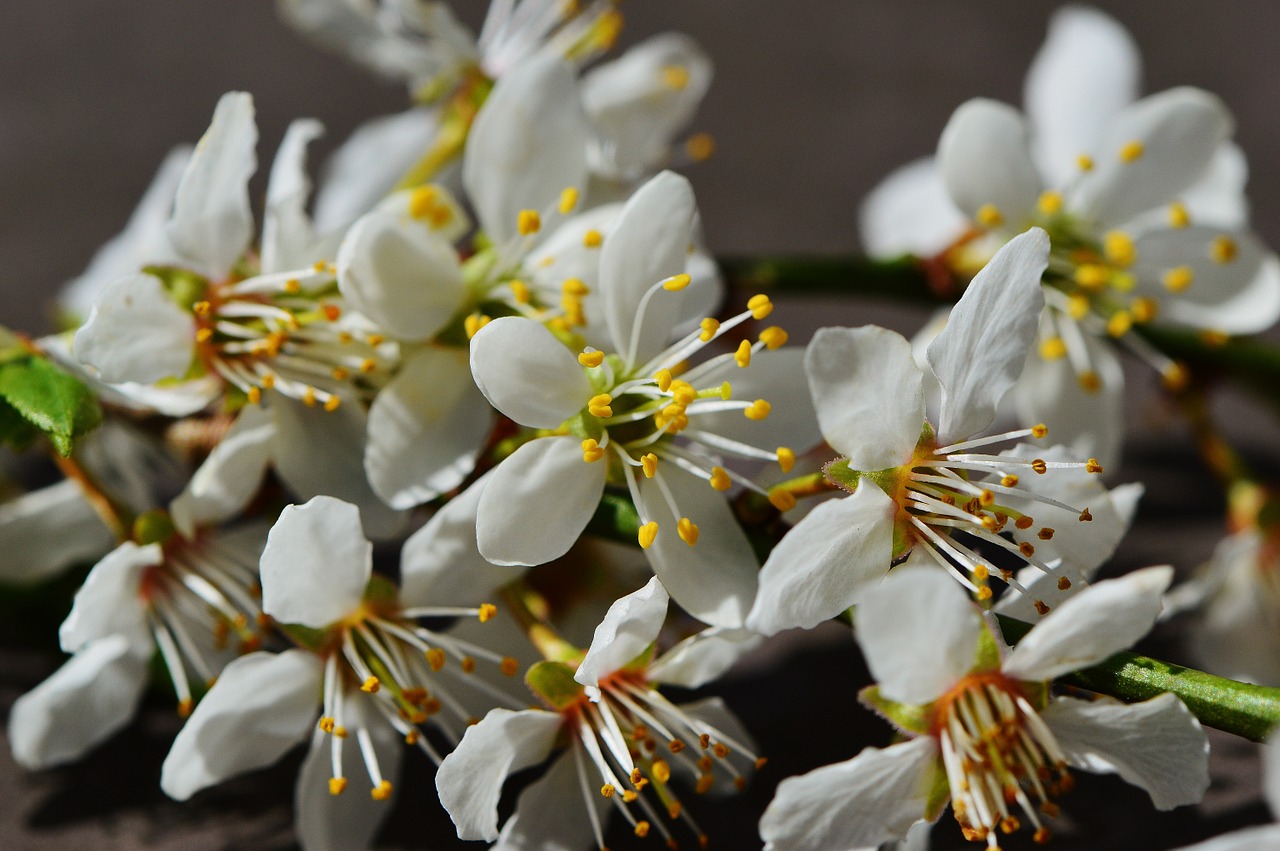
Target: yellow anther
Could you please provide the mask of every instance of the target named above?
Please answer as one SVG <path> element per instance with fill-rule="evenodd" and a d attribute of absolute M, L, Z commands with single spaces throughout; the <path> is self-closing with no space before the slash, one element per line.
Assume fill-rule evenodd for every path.
<path fill-rule="evenodd" d="M 284 291 L 289 294 L 298 294 L 301 290 L 301 282 L 297 279 L 288 279 L 284 284 Z"/>
<path fill-rule="evenodd" d="M 671 773 L 669 764 L 665 760 L 659 759 L 653 762 L 651 770 L 653 777 L 660 783 L 664 784 L 670 781 Z"/>
<path fill-rule="evenodd" d="M 723 381 L 718 392 L 723 400 L 727 401 L 731 398 L 732 390 L 732 384 L 728 381 Z"/>
<path fill-rule="evenodd" d="M 343 726 L 335 726 L 332 734 L 340 738 L 346 738 L 348 734 L 347 728 Z"/>
<path fill-rule="evenodd" d="M 1132 237 L 1123 231 L 1113 230 L 1105 234 L 1103 245 L 1104 253 L 1108 260 L 1118 266 L 1127 267 L 1133 264 L 1136 258 L 1136 251 Z"/>
<path fill-rule="evenodd" d="M 709 482 L 713 489 L 721 492 L 726 491 L 731 487 L 732 481 L 730 477 L 722 467 L 717 466 L 712 468 L 711 474 L 709 478 Z"/>
<path fill-rule="evenodd" d="M 424 653 L 429 666 L 433 672 L 439 672 L 444 666 L 447 658 L 445 652 L 440 648 L 431 648 Z"/>
<path fill-rule="evenodd" d="M 478 609 L 478 619 L 481 623 L 485 623 L 497 615 L 498 611 L 497 607 L 490 603 L 482 603 Z"/>
<path fill-rule="evenodd" d="M 182 698 L 177 705 L 177 713 L 182 718 L 188 718 L 192 714 L 195 705 L 193 700 L 190 698 Z"/>
<path fill-rule="evenodd" d="M 335 395 L 331 395 L 323 404 L 323 409 L 328 412 L 332 412 L 338 409 L 341 404 L 341 398 Z"/>
<path fill-rule="evenodd" d="M 709 133 L 698 133 L 687 139 L 684 145 L 685 152 L 693 162 L 704 162 L 714 154 L 716 146 L 714 139 Z"/>
<path fill-rule="evenodd" d="M 389 799 L 393 790 L 392 784 L 388 781 L 384 780 L 371 790 L 371 796 L 374 801 L 385 801 Z"/>
<path fill-rule="evenodd" d="M 588 403 L 588 410 L 591 415 L 600 418 L 608 418 L 612 416 L 613 412 L 610 406 L 612 401 L 611 394 L 603 393 L 592 397 Z"/>
<path fill-rule="evenodd" d="M 1042 340 L 1039 346 L 1039 352 L 1041 357 L 1046 360 L 1056 360 L 1065 356 L 1067 352 L 1067 348 L 1065 343 L 1061 337 L 1054 336 Z"/>
<path fill-rule="evenodd" d="M 1132 316 L 1126 311 L 1121 310 L 1114 313 L 1109 318 L 1106 325 L 1107 333 L 1114 338 L 1118 338 L 1123 336 L 1132 328 L 1133 320 Z"/>
<path fill-rule="evenodd" d="M 1045 191 L 1040 196 L 1038 200 L 1038 208 L 1041 214 L 1047 216 L 1052 216 L 1056 215 L 1061 211 L 1063 203 L 1063 198 L 1060 192 L 1053 191 Z"/>
<path fill-rule="evenodd" d="M 585 351 L 579 354 L 578 359 L 579 363 L 585 367 L 592 368 L 598 367 L 603 363 L 605 356 L 604 352 L 598 351 Z"/>
<path fill-rule="evenodd" d="M 1037 458 L 1032 460 L 1031 465 L 1030 465 L 1035 473 L 1042 475 L 1047 472 L 1047 465 L 1045 461 Z"/>
<path fill-rule="evenodd" d="M 515 675 L 519 669 L 519 662 L 513 657 L 504 657 L 501 661 L 500 666 L 500 670 L 503 675 L 510 677 Z"/>
<path fill-rule="evenodd" d="M 1082 294 L 1077 293 L 1068 297 L 1067 313 L 1074 319 L 1081 320 L 1090 312 L 1090 302 L 1088 297 Z"/>
<path fill-rule="evenodd" d="M 203 317 L 208 316 L 211 310 L 211 304 L 207 301 L 203 300 L 195 302 L 192 306 L 192 310 L 195 315 Z"/>
<path fill-rule="evenodd" d="M 377 368 L 377 362 L 372 358 L 365 358 L 360 363 L 359 368 L 362 373 L 368 374 L 374 372 Z"/>
<path fill-rule="evenodd" d="M 422 220 L 433 218 L 439 203 L 439 191 L 437 187 L 429 185 L 419 187 L 412 192 L 409 199 L 409 214 L 414 218 Z"/>
<path fill-rule="evenodd" d="M 1224 234 L 1215 238 L 1210 248 L 1210 255 L 1213 261 L 1220 264 L 1226 264 L 1235 260 L 1238 254 L 1238 245 L 1232 238 Z"/>
<path fill-rule="evenodd" d="M 599 247 L 602 243 L 603 237 L 600 231 L 595 229 L 588 229 L 583 236 L 583 246 L 589 248 L 594 248 Z"/>
<path fill-rule="evenodd" d="M 775 350 L 785 345 L 789 338 L 788 334 L 783 328 L 776 326 L 771 326 L 762 330 L 759 334 L 758 339 L 770 350 Z"/>
<path fill-rule="evenodd" d="M 1112 271 L 1106 266 L 1098 264 L 1084 264 L 1076 268 L 1073 276 L 1074 282 L 1081 287 L 1092 292 L 1100 291 L 1108 285 Z"/>
<path fill-rule="evenodd" d="M 420 738 L 420 734 L 418 730 L 414 729 L 411 729 L 406 732 L 404 739 L 406 745 L 413 746 L 417 744 Z"/>
<path fill-rule="evenodd" d="M 517 218 L 517 225 L 518 233 L 522 236 L 527 236 L 538 232 L 541 227 L 541 220 L 538 212 L 530 209 L 526 209 L 519 212 Z"/>
<path fill-rule="evenodd" d="M 1016 487 L 1019 481 L 1019 477 L 1017 475 L 1009 474 L 1001 477 L 1001 485 L 1008 488 Z"/>
<path fill-rule="evenodd" d="M 718 332 L 720 325 L 719 321 L 711 317 L 707 317 L 700 321 L 701 332 L 698 338 L 703 342 L 708 342 L 715 337 Z"/>
<path fill-rule="evenodd" d="M 979 501 L 982 506 L 989 506 L 995 503 L 995 496 L 993 492 L 984 488 L 979 495 Z"/>
<path fill-rule="evenodd" d="M 772 505 L 781 512 L 785 512 L 794 508 L 797 503 L 797 499 L 793 493 L 784 489 L 775 489 L 769 493 L 769 500 Z"/>
<path fill-rule="evenodd" d="M 1119 159 L 1125 163 L 1131 163 L 1136 161 L 1142 157 L 1145 151 L 1145 146 L 1140 140 L 1132 140 L 1122 145 L 1118 152 Z"/>
<path fill-rule="evenodd" d="M 749 366 L 751 361 L 752 347 L 751 343 L 747 340 L 742 340 L 734 356 L 735 361 L 740 368 L 745 368 Z"/>
<path fill-rule="evenodd" d="M 1066 590 L 1070 589 L 1072 583 L 1069 578 L 1064 576 L 1059 578 L 1057 584 L 1058 590 Z"/>
<path fill-rule="evenodd" d="M 566 215 L 572 212 L 577 205 L 580 197 L 578 189 L 574 187 L 566 187 L 561 191 L 558 208 L 561 215 Z"/>
<path fill-rule="evenodd" d="M 651 823 L 645 820 L 639 820 L 635 825 L 634 832 L 637 837 L 643 838 L 647 836 L 650 831 Z"/>
<path fill-rule="evenodd" d="M 679 536 L 684 542 L 690 546 L 694 546 L 697 542 L 699 534 L 699 527 L 686 517 L 682 517 L 677 524 L 677 532 Z"/>
<path fill-rule="evenodd" d="M 310 407 L 314 407 L 317 403 L 317 395 L 315 390 L 313 387 L 307 386 L 303 394 L 302 400 L 304 404 Z"/>
<path fill-rule="evenodd" d="M 758 294 L 750 298 L 747 303 L 747 307 L 751 312 L 754 319 L 761 320 L 768 316 L 773 311 L 773 305 L 768 296 L 764 294 Z"/>
<path fill-rule="evenodd" d="M 1031 544 L 1027 542 L 1018 543 L 1018 549 L 1024 556 L 1029 557 L 1035 554 L 1035 547 Z"/>
<path fill-rule="evenodd" d="M 340 367 L 335 367 L 331 372 L 331 377 L 337 381 L 344 381 L 349 378 L 350 374 L 346 368 Z"/>
<path fill-rule="evenodd" d="M 755 421 L 763 420 L 767 418 L 771 410 L 771 406 L 765 399 L 757 399 L 748 407 L 744 411 L 744 415 L 749 419 Z"/>
<path fill-rule="evenodd" d="M 376 333 L 372 333 L 366 338 L 366 342 L 371 346 L 376 347 L 384 343 L 386 339 L 383 335 Z"/>
<path fill-rule="evenodd" d="M 696 389 L 686 381 L 679 379 L 675 379 L 670 386 L 673 402 L 681 406 L 686 406 L 696 399 L 698 394 Z"/>
<path fill-rule="evenodd" d="M 594 439 L 589 438 L 583 440 L 581 444 L 584 462 L 591 463 L 601 460 L 604 456 L 605 450 L 599 446 L 598 442 Z"/>
<path fill-rule="evenodd" d="M 481 329 L 491 321 L 489 316 L 477 313 L 474 313 L 467 316 L 464 321 L 464 329 L 468 339 L 471 339 Z"/>
<path fill-rule="evenodd" d="M 335 719 L 330 716 L 323 716 L 319 719 L 318 726 L 320 730 L 326 733 L 333 733 L 335 726 Z"/>
<path fill-rule="evenodd" d="M 1042 540 L 1051 540 L 1057 531 L 1051 527 L 1043 527 L 1037 532 L 1037 537 Z"/>
<path fill-rule="evenodd" d="M 1185 389 L 1189 380 L 1189 375 L 1185 366 L 1179 363 L 1172 363 L 1162 371 L 1162 381 L 1166 389 L 1176 392 Z"/>
<path fill-rule="evenodd" d="M 337 796 L 342 794 L 345 790 L 347 786 L 347 778 L 334 777 L 329 779 L 328 784 L 328 789 L 331 796 Z"/>
<path fill-rule="evenodd" d="M 579 297 L 581 297 L 589 294 L 590 290 L 582 280 L 577 278 L 566 278 L 562 285 L 562 293 Z"/>
<path fill-rule="evenodd" d="M 656 473 L 658 464 L 658 456 L 651 452 L 641 457 L 641 467 L 646 478 L 653 478 Z"/>
<path fill-rule="evenodd" d="M 654 374 L 654 378 L 660 391 L 665 392 L 670 388 L 673 378 L 670 369 L 663 368 Z"/>
<path fill-rule="evenodd" d="M 1091 522 L 1093 518 L 1089 509 L 1087 507 L 1082 510 L 1078 518 L 1079 522 Z"/>
<path fill-rule="evenodd" d="M 260 388 L 256 386 L 250 386 L 246 394 L 249 402 L 255 405 L 260 404 L 262 396 Z"/>
<path fill-rule="evenodd" d="M 198 343 L 205 343 L 212 339 L 213 334 L 213 330 L 209 328 L 199 328 L 196 333 L 195 338 Z"/>
<path fill-rule="evenodd" d="M 528 286 L 522 281 L 518 280 L 513 280 L 509 282 L 513 298 L 517 303 L 524 304 L 530 303 L 531 299 L 531 293 Z"/>
<path fill-rule="evenodd" d="M 470 656 L 465 656 L 460 659 L 459 665 L 462 671 L 467 674 L 470 674 L 474 672 L 476 667 L 476 660 Z"/>
<path fill-rule="evenodd" d="M 1194 270 L 1187 266 L 1179 266 L 1168 270 L 1162 275 L 1162 283 L 1169 292 L 1179 293 L 1187 289 L 1192 283 L 1194 279 Z"/>
<path fill-rule="evenodd" d="M 656 521 L 651 521 L 642 525 L 638 531 L 638 541 L 640 546 L 645 549 L 649 548 L 653 543 L 658 532 L 658 525 Z"/>
<path fill-rule="evenodd" d="M 1130 312 L 1134 321 L 1140 324 L 1150 322 L 1157 316 L 1159 307 L 1158 302 L 1149 297 L 1137 297 L 1131 303 L 1130 308 Z"/>
<path fill-rule="evenodd" d="M 604 798 L 611 798 L 616 792 L 616 787 L 612 784 L 607 783 L 601 786 L 600 793 Z"/>
<path fill-rule="evenodd" d="M 1001 211 L 993 204 L 988 203 L 983 205 L 977 210 L 976 215 L 977 222 L 983 226 L 989 228 L 994 228 L 1000 226 L 1004 221 L 1004 217 Z"/>
<path fill-rule="evenodd" d="M 666 279 L 662 283 L 663 288 L 668 291 L 680 291 L 687 287 L 691 282 L 691 276 L 687 274 L 681 273 Z"/>
<path fill-rule="evenodd" d="M 977 591 L 977 599 L 980 601 L 986 601 L 992 598 L 993 592 L 989 586 L 981 586 Z"/>
<path fill-rule="evenodd" d="M 339 343 L 343 345 L 348 345 L 353 341 L 353 337 L 350 332 L 340 331 L 337 336 Z"/>
<path fill-rule="evenodd" d="M 690 73 L 686 67 L 678 65 L 666 65 L 661 70 L 661 79 L 663 84 L 669 88 L 676 90 L 682 90 L 687 86 L 690 79 Z"/>
<path fill-rule="evenodd" d="M 784 473 L 790 472 L 795 463 L 796 457 L 795 452 L 791 449 L 787 447 L 777 447 L 776 452 L 777 460 L 780 468 Z"/>
<path fill-rule="evenodd" d="M 269 390 L 275 388 L 276 376 L 271 373 L 266 373 L 261 376 L 261 384 L 264 389 Z"/>
<path fill-rule="evenodd" d="M 1190 215 L 1184 204 L 1176 202 L 1170 205 L 1168 212 L 1168 222 L 1172 228 L 1179 229 L 1187 227 L 1190 223 Z"/>
<path fill-rule="evenodd" d="M 1230 341 L 1230 335 L 1224 331 L 1212 329 L 1202 329 L 1199 334 L 1200 339 L 1206 346 L 1214 348 L 1220 348 Z"/>
<path fill-rule="evenodd" d="M 371 675 L 362 682 L 360 689 L 365 692 L 370 694 L 375 693 L 380 689 L 380 682 L 377 677 Z"/>
<path fill-rule="evenodd" d="M 328 263 L 323 260 L 314 262 L 312 268 L 316 273 L 323 273 L 327 271 L 328 267 Z"/>
<path fill-rule="evenodd" d="M 1033 517 L 1026 515 L 1024 515 L 1015 521 L 1015 527 L 1021 530 L 1029 529 L 1035 522 Z"/>
<path fill-rule="evenodd" d="M 1089 393 L 1097 393 L 1101 388 L 1101 379 L 1098 373 L 1092 370 L 1088 370 L 1078 374 L 1077 378 L 1079 384 L 1082 389 Z"/>
<path fill-rule="evenodd" d="M 632 790 L 624 790 L 622 795 L 624 802 L 629 803 L 634 802 L 638 796 L 637 793 Z"/>
<path fill-rule="evenodd" d="M 1094 162 L 1092 157 L 1086 154 L 1081 154 L 1077 156 L 1076 161 L 1077 167 L 1082 171 L 1088 172 L 1092 170 L 1094 166 Z"/>

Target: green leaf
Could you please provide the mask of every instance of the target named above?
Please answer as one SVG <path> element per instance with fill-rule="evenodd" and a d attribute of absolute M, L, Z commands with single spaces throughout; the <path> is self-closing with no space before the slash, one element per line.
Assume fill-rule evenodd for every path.
<path fill-rule="evenodd" d="M 47 436 L 61 455 L 69 456 L 74 440 L 95 428 L 102 421 L 102 413 L 96 399 L 86 385 L 38 355 L 31 354 L 0 363 L 0 395 L 16 413 Z"/>

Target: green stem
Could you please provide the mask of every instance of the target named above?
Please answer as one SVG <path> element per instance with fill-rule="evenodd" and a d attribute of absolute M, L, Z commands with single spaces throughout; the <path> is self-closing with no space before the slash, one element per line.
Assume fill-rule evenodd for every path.
<path fill-rule="evenodd" d="M 1129 702 L 1146 700 L 1167 692 L 1176 695 L 1204 725 L 1235 734 L 1256 742 L 1262 742 L 1280 722 L 1280 689 L 1243 683 L 1128 652 L 1121 652 L 1094 666 L 1060 678 L 1060 682 L 1119 698 Z M 1015 642 L 1030 630 L 1031 624 L 999 616 L 1005 640 Z"/>

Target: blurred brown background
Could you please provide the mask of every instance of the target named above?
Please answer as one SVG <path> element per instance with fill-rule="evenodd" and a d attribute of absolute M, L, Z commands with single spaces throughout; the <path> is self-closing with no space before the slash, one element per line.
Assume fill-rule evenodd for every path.
<path fill-rule="evenodd" d="M 0 323 L 26 331 L 47 331 L 47 301 L 124 222 L 167 149 L 199 137 L 221 92 L 242 88 L 255 94 L 265 163 L 291 118 L 314 115 L 330 129 L 323 151 L 369 117 L 403 108 L 403 91 L 305 43 L 279 23 L 267 0 L 97 0 L 8 1 L 0 11 Z M 695 126 L 717 138 L 718 155 L 692 171 L 711 246 L 728 253 L 849 252 L 857 247 L 856 211 L 859 200 L 889 169 L 931 150 L 953 107 L 979 94 L 1020 104 L 1022 78 L 1055 4 L 1010 0 L 953 3 L 898 0 L 626 0 L 624 45 L 665 29 L 687 30 L 716 60 L 717 78 Z M 288 848 L 290 766 L 180 807 L 166 802 L 153 785 L 175 721 L 158 701 L 133 728 L 81 766 L 33 778 L 15 768 L 0 745 L 0 846 L 8 848 Z M 1098 4 L 1130 27 L 1144 52 L 1146 92 L 1186 83 L 1212 89 L 1236 112 L 1238 140 L 1249 157 L 1255 228 L 1273 245 L 1280 244 L 1280 125 L 1277 112 L 1280 53 L 1274 46 L 1280 11 L 1270 3 L 1136 0 Z M 841 759 L 885 735 L 852 700 L 860 662 L 839 630 L 818 639 L 819 653 L 800 661 L 780 650 L 768 659 L 783 676 L 784 701 L 760 701 L 758 679 L 735 680 L 723 690 L 733 703 L 758 707 L 748 719 L 774 763 L 745 798 L 720 805 L 706 821 L 719 848 L 750 848 L 754 822 L 780 776 L 815 766 L 815 753 Z M 1155 817 L 1145 796 L 1118 783 L 1087 781 L 1063 806 L 1078 821 L 1078 832 L 1055 843 L 1061 848 L 1172 848 L 1236 825 L 1265 819 L 1251 749 L 1224 736 L 1215 738 L 1217 784 L 1204 808 Z M 1138 440 L 1126 478 L 1154 479 L 1139 527 L 1116 569 L 1165 560 L 1189 568 L 1205 558 L 1221 530 L 1216 493 L 1198 470 L 1180 431 L 1160 425 L 1159 405 L 1142 403 L 1133 412 L 1150 436 Z M 419 770 L 415 801 L 403 801 L 387 840 L 398 847 L 440 847 L 433 837 L 450 835 L 428 793 L 430 771 Z M 0 710 L 46 675 L 57 659 L 0 650 Z M 1231 427 L 1256 458 L 1274 470 L 1280 445 L 1261 408 L 1240 402 Z M 908 330 L 916 316 L 844 304 L 847 325 L 880 320 Z M 796 704 L 806 707 L 805 729 L 837 729 L 821 747 L 796 733 Z M 457 0 L 464 19 L 479 22 L 485 2 Z M 937 832 L 939 842 L 957 844 L 958 832 L 949 824 Z M 813 307 L 792 314 L 816 322 Z"/>

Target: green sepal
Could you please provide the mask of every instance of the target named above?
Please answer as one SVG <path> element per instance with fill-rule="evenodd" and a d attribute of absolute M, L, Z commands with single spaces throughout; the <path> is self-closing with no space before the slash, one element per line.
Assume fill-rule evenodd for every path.
<path fill-rule="evenodd" d="M 822 471 L 827 480 L 836 486 L 850 493 L 854 492 L 863 473 L 850 468 L 848 458 L 842 457 L 829 462 L 823 467 Z"/>
<path fill-rule="evenodd" d="M 859 701 L 901 731 L 917 735 L 926 735 L 930 733 L 933 710 L 933 704 L 911 705 L 890 700 L 882 696 L 877 685 L 871 685 L 860 690 L 858 694 Z"/>
<path fill-rule="evenodd" d="M 363 602 L 374 608 L 379 608 L 399 605 L 399 589 L 395 582 L 381 574 L 373 573 L 367 584 L 362 597 Z"/>
<path fill-rule="evenodd" d="M 209 282 L 202 276 L 192 271 L 178 267 L 162 266 L 145 266 L 142 271 L 159 279 L 171 299 L 186 310 L 191 310 L 196 303 L 205 299 L 208 292 Z"/>
<path fill-rule="evenodd" d="M 940 764 L 940 760 L 936 760 L 925 780 L 927 791 L 924 818 L 930 822 L 936 821 L 941 815 L 951 798 L 951 788 L 945 771 Z"/>
<path fill-rule="evenodd" d="M 475 238 L 476 253 L 462 263 L 461 269 L 463 279 L 468 288 L 479 297 L 483 297 L 485 292 L 477 292 L 477 288 L 487 284 L 498 258 L 496 251 L 492 249 L 491 244 L 484 234 L 478 233 Z"/>
<path fill-rule="evenodd" d="M 990 629 L 985 626 L 979 632 L 975 654 L 975 663 L 972 669 L 983 671 L 1000 669 L 1002 661 L 1001 653 L 1002 649 L 1000 643 Z"/>
<path fill-rule="evenodd" d="M 575 670 L 563 662 L 544 660 L 531 666 L 525 676 L 526 685 L 550 708 L 556 711 L 561 711 L 581 700 L 585 692 L 585 687 L 573 679 Z"/>
<path fill-rule="evenodd" d="M 310 651 L 320 653 L 330 642 L 330 631 L 326 629 L 311 628 L 300 624 L 282 624 L 276 623 L 275 628 L 286 636 L 297 646 Z"/>
<path fill-rule="evenodd" d="M 1020 689 L 1027 700 L 1037 712 L 1043 711 L 1048 706 L 1050 694 L 1050 682 L 1019 681 Z"/>
<path fill-rule="evenodd" d="M 177 531 L 176 527 L 168 512 L 162 509 L 156 509 L 142 513 L 136 518 L 133 525 L 132 534 L 133 539 L 137 544 L 144 546 L 154 543 L 162 544 L 170 539 Z"/>
<path fill-rule="evenodd" d="M 70 456 L 74 440 L 101 424 L 102 412 L 97 400 L 86 385 L 39 355 L 29 353 L 0 363 L 0 398 L 21 418 L 47 436 L 60 455 Z M 29 444 L 31 435 L 16 419 L 6 413 L 0 416 L 0 439 L 17 449 Z"/>

